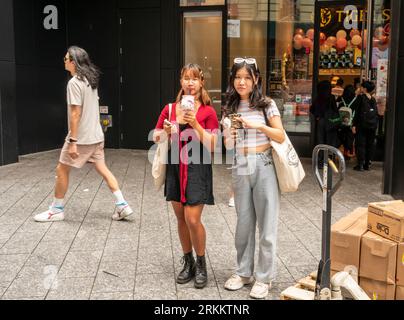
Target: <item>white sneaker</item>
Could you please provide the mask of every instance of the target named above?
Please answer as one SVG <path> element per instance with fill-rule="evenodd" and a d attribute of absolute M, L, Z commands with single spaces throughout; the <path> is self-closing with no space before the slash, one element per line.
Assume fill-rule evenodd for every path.
<path fill-rule="evenodd" d="M 251 284 L 253 281 L 253 277 L 242 277 L 236 274 L 233 274 L 226 282 L 224 286 L 224 288 L 231 291 L 235 291 L 240 289 L 245 285 Z"/>
<path fill-rule="evenodd" d="M 235 204 L 234 197 L 231 197 L 229 200 L 228 206 L 231 207 L 235 207 Z"/>
<path fill-rule="evenodd" d="M 64 220 L 64 213 L 63 208 L 53 208 L 50 205 L 49 210 L 48 210 L 34 216 L 34 220 L 38 222 L 49 222 L 60 221 Z"/>
<path fill-rule="evenodd" d="M 116 221 L 122 220 L 123 219 L 133 214 L 133 210 L 130 207 L 126 202 L 123 203 L 115 205 L 117 206 L 117 209 L 115 213 L 113 214 L 112 219 Z"/>
<path fill-rule="evenodd" d="M 269 290 L 271 287 L 271 283 L 268 284 L 257 281 L 256 281 L 250 293 L 250 297 L 257 299 L 263 299 L 267 297 Z"/>

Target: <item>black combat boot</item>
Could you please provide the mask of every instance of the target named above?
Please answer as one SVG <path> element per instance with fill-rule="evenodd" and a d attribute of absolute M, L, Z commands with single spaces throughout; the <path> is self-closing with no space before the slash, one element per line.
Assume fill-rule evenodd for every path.
<path fill-rule="evenodd" d="M 189 253 L 185 254 L 181 260 L 181 261 L 184 266 L 180 273 L 178 274 L 177 279 L 177 283 L 180 284 L 184 284 L 192 280 L 195 275 L 195 259 L 194 259 L 192 251 Z"/>
<path fill-rule="evenodd" d="M 204 288 L 207 284 L 208 281 L 206 263 L 205 256 L 197 256 L 196 267 L 195 278 L 195 282 L 194 284 L 195 288 L 200 289 Z"/>

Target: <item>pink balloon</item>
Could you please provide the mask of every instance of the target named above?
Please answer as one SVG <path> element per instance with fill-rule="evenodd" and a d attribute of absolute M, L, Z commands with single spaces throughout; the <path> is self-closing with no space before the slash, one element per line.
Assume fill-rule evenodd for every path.
<path fill-rule="evenodd" d="M 314 38 L 314 29 L 310 28 L 312 29 L 309 29 L 306 33 L 306 37 L 310 39 L 311 40 L 315 39 Z"/>
<path fill-rule="evenodd" d="M 303 47 L 307 48 L 311 48 L 312 46 L 312 40 L 311 40 L 308 38 L 304 38 L 302 42 Z"/>
<path fill-rule="evenodd" d="M 336 35 L 336 37 L 337 39 L 342 38 L 344 38 L 344 40 L 347 36 L 347 34 L 345 30 L 339 30 Z"/>
<path fill-rule="evenodd" d="M 362 41 L 362 40 L 361 36 L 356 34 L 356 35 L 353 36 L 351 41 L 352 45 L 357 46 L 361 45 Z"/>

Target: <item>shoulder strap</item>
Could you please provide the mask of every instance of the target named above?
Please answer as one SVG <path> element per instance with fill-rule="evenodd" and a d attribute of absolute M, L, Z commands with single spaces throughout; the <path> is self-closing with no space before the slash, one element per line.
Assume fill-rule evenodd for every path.
<path fill-rule="evenodd" d="M 350 108 L 353 103 L 354 103 L 357 98 L 357 96 L 355 96 L 352 100 L 348 106 Z"/>
<path fill-rule="evenodd" d="M 266 108 L 262 110 L 266 125 L 266 126 L 270 127 L 269 121 L 267 117 L 266 110 Z"/>
<path fill-rule="evenodd" d="M 169 112 L 168 121 L 171 121 L 172 108 L 172 104 L 170 102 L 169 107 Z"/>

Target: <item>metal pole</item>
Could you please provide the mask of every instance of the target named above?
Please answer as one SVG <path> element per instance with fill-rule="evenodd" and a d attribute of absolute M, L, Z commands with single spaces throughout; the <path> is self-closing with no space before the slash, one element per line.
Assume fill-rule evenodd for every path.
<path fill-rule="evenodd" d="M 373 10 L 373 1 L 375 0 L 368 0 L 367 3 L 367 21 L 366 25 L 367 35 L 366 58 L 365 63 L 365 80 L 369 80 L 370 76 L 369 74 L 370 70 L 370 68 L 371 52 L 370 52 L 372 45 L 372 33 L 371 26 L 372 28 Z"/>

